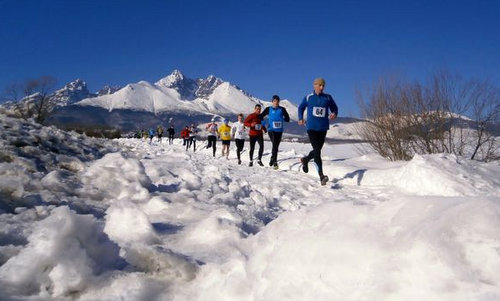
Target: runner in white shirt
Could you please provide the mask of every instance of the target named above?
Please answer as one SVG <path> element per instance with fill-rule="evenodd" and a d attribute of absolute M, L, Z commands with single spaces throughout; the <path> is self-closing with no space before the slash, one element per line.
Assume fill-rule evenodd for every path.
<path fill-rule="evenodd" d="M 207 139 L 208 143 L 206 147 L 207 149 L 211 147 L 212 147 L 213 151 L 213 157 L 215 157 L 216 149 L 216 143 L 218 132 L 218 127 L 216 123 L 215 122 L 215 118 L 213 118 L 211 123 L 208 124 L 206 128 L 207 132 L 208 130 L 208 134 Z"/>
<path fill-rule="evenodd" d="M 245 138 L 246 136 L 246 128 L 243 122 L 243 114 L 241 113 L 239 114 L 238 115 L 238 121 L 234 123 L 233 124 L 232 131 L 232 135 L 235 141 L 236 146 L 237 148 L 237 152 L 238 164 L 241 164 L 241 151 L 243 150 Z"/>

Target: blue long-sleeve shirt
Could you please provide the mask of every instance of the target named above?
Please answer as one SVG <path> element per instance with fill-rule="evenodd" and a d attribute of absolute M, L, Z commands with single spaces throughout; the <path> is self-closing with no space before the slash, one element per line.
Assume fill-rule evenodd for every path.
<path fill-rule="evenodd" d="M 301 103 L 298 108 L 298 116 L 299 120 L 303 120 L 303 113 L 307 107 L 307 129 L 317 131 L 327 131 L 329 128 L 329 114 L 334 113 L 338 116 L 338 108 L 336 104 L 331 95 L 323 93 L 319 94 L 320 95 L 313 93 L 306 96 Z"/>

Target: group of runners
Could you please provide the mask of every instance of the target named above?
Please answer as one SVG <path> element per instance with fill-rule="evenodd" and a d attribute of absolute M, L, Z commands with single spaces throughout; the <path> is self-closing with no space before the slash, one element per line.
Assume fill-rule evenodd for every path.
<path fill-rule="evenodd" d="M 248 133 L 250 146 L 249 153 L 249 167 L 254 166 L 254 154 L 256 143 L 259 147 L 256 159 L 257 165 L 264 166 L 262 160 L 264 144 L 263 133 L 268 133 L 272 146 L 272 150 L 269 165 L 278 170 L 278 152 L 283 133 L 284 123 L 291 121 L 286 109 L 279 105 L 281 98 L 277 95 L 272 96 L 272 105 L 262 110 L 261 104 L 256 104 L 253 112 L 244 119 L 243 113 L 238 114 L 236 122 L 230 127 L 228 119 L 224 119 L 220 127 L 216 122 L 215 116 L 207 125 L 205 129 L 208 133 L 206 149 L 212 148 L 212 155 L 216 156 L 217 137 L 222 141 L 222 156 L 229 159 L 229 148 L 231 140 L 235 140 L 238 164 L 242 164 L 241 157 L 246 136 Z M 307 128 L 307 132 L 312 148 L 308 155 L 300 158 L 301 168 L 307 174 L 309 170 L 309 163 L 312 159 L 316 164 L 321 185 L 326 185 L 329 179 L 323 172 L 321 155 L 321 151 L 324 144 L 329 126 L 329 121 L 337 118 L 338 108 L 331 95 L 324 93 L 325 82 L 324 78 L 318 78 L 313 81 L 314 92 L 304 97 L 298 108 L 298 124 Z M 192 146 L 196 152 L 196 139 L 199 128 L 193 124 L 184 128 L 180 134 L 187 151 Z M 169 144 L 172 144 L 173 136 L 175 132 L 172 125 L 169 129 Z M 307 118 L 304 120 L 304 112 L 307 108 Z M 161 143 L 160 130 L 157 131 Z"/>
<path fill-rule="evenodd" d="M 159 125 L 156 130 L 156 131 L 152 128 L 151 128 L 147 131 L 143 129 L 137 132 L 135 135 L 136 138 L 141 138 L 145 141 L 149 140 L 150 144 L 155 136 L 157 137 L 157 141 L 161 143 L 164 132 L 163 126 Z M 174 134 L 175 136 L 175 130 L 173 125 L 170 125 L 168 129 L 167 128 L 168 138 L 168 142 L 170 145 L 173 144 Z"/>
<path fill-rule="evenodd" d="M 242 164 L 241 155 L 248 128 L 248 133 L 250 145 L 249 156 L 250 161 L 248 166 L 253 166 L 254 153 L 256 142 L 259 146 L 257 160 L 257 164 L 263 166 L 262 160 L 263 150 L 263 133 L 268 133 L 273 145 L 272 156 L 269 165 L 277 169 L 277 154 L 283 131 L 283 123 L 291 121 L 289 115 L 285 108 L 279 105 L 280 99 L 278 95 L 274 95 L 272 99 L 272 106 L 268 107 L 261 113 L 262 108 L 260 104 L 255 105 L 254 112 L 250 114 L 244 119 L 241 113 L 237 115 L 238 121 L 229 126 L 229 121 L 225 118 L 222 125 L 218 126 L 214 118 L 206 127 L 208 134 L 208 143 L 206 148 L 212 148 L 214 158 L 216 154 L 216 141 L 218 136 L 222 142 L 222 155 L 228 158 L 229 154 L 229 146 L 232 139 L 235 140 L 238 164 Z M 264 124 L 264 120 L 267 126 Z"/>

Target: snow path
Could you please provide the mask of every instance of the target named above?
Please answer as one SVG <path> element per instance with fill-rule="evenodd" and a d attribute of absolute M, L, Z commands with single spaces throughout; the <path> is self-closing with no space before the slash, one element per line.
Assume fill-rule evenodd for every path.
<path fill-rule="evenodd" d="M 342 179 L 333 179 L 325 186 L 321 186 L 313 163 L 308 175 L 300 171 L 299 159 L 303 154 L 296 154 L 294 150 L 279 153 L 280 170 L 277 171 L 268 166 L 261 167 L 256 164 L 252 167 L 248 167 L 248 141 L 242 156 L 242 165 L 238 165 L 235 150 L 231 149 L 229 160 L 220 156 L 220 144 L 214 159 L 211 149 L 205 149 L 202 143 L 196 151 L 188 150 L 177 141 L 174 145 L 159 144 L 154 142 L 150 144 L 139 140 L 124 140 L 124 145 L 138 156 L 152 182 L 155 191 L 153 200 L 144 205 L 143 209 L 159 234 L 164 245 L 173 251 L 188 255 L 203 262 L 228 260 L 233 248 L 222 245 L 225 235 L 228 240 L 246 237 L 259 231 L 264 226 L 284 212 L 330 202 L 351 202 L 355 205 L 374 205 L 389 198 L 391 188 L 383 186 L 361 187 L 356 184 L 340 184 Z M 263 163 L 268 163 L 270 143 L 266 141 Z M 209 249 L 201 244 L 207 243 L 215 248 Z M 221 235 L 218 231 L 228 232 Z"/>
<path fill-rule="evenodd" d="M 462 196 L 448 197 L 461 191 L 441 188 L 440 182 L 446 183 L 456 173 L 461 173 L 453 157 L 429 158 L 406 162 L 382 162 L 375 156 L 352 158 L 344 159 L 338 146 L 325 145 L 324 168 L 331 180 L 326 186 L 320 186 L 316 172 L 311 164 L 309 174 L 300 173 L 298 161 L 310 148 L 307 144 L 293 144 L 293 149 L 285 145 L 279 155 L 280 171 L 261 166 L 247 167 L 248 153 L 242 154 L 243 164 L 237 165 L 233 148 L 229 160 L 220 157 L 218 148 L 217 158 L 212 157 L 212 151 L 201 148 L 196 152 L 186 151 L 182 145 L 149 145 L 139 141 L 128 141 L 124 143 L 138 155 L 156 189 L 154 197 L 142 207 L 155 228 L 163 247 L 197 262 L 192 281 L 173 286 L 165 293 L 175 300 L 277 300 L 285 299 L 304 300 L 364 300 L 381 299 L 392 300 L 441 299 L 468 300 L 498 295 L 496 284 L 500 279 L 494 269 L 500 266 L 499 254 L 500 242 L 492 229 L 500 229 L 498 194 L 498 185 L 489 185 L 487 181 L 499 166 L 492 166 L 486 175 L 476 174 L 483 187 L 492 186 L 491 191 L 467 187 Z M 270 145 L 267 141 L 262 162 L 268 163 Z M 412 179 L 421 186 L 418 193 L 413 193 Z M 420 163 L 426 161 L 439 161 L 437 165 Z M 478 221 L 490 215 L 484 225 Z M 448 163 L 450 174 L 438 173 L 447 170 Z M 475 241 L 481 242 L 472 248 Z"/>

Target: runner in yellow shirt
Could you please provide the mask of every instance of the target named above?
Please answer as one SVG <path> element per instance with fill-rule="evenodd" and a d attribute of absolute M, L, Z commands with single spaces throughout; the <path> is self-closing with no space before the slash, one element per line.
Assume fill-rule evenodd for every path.
<path fill-rule="evenodd" d="M 224 118 L 224 123 L 219 128 L 219 134 L 221 138 L 222 144 L 222 156 L 226 155 L 226 159 L 228 159 L 229 153 L 229 149 L 231 138 L 231 128 L 228 124 L 228 120 Z"/>

